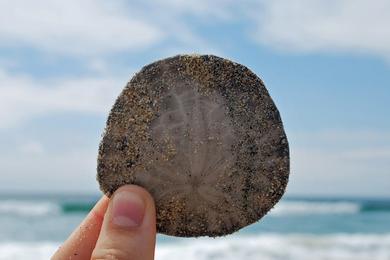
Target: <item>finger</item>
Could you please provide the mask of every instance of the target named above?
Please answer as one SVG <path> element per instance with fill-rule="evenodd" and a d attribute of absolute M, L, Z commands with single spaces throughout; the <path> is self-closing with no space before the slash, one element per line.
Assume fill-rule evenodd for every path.
<path fill-rule="evenodd" d="M 108 206 L 109 200 L 106 196 L 103 196 L 97 203 L 80 225 L 70 236 L 52 257 L 52 260 L 63 259 L 90 259 L 93 250 L 96 244 L 100 231 L 105 213 Z"/>
<path fill-rule="evenodd" d="M 154 258 L 154 253 L 156 234 L 156 222 L 154 201 L 149 193 L 144 189 L 138 186 L 132 185 L 127 185 L 120 188 L 114 193 L 106 212 L 101 230 L 96 246 L 92 254 L 92 259 L 116 259 L 120 260 L 125 259 L 137 259 L 150 260 Z"/>

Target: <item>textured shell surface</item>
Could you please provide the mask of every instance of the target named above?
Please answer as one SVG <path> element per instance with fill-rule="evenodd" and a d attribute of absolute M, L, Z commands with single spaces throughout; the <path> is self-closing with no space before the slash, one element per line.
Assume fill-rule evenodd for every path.
<path fill-rule="evenodd" d="M 157 214 L 157 228 L 160 233 L 177 236 L 217 236 L 229 234 L 259 220 L 275 205 L 284 193 L 288 181 L 289 171 L 289 149 L 287 140 L 279 113 L 263 83 L 254 73 L 244 66 L 212 55 L 180 55 L 158 61 L 146 66 L 131 79 L 116 101 L 108 118 L 105 132 L 99 148 L 97 179 L 103 192 L 110 195 L 122 184 L 137 184 L 147 189 L 155 199 Z"/>

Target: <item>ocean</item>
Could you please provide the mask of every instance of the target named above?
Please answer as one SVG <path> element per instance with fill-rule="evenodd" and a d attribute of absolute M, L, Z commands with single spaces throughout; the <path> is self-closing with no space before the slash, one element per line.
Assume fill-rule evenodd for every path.
<path fill-rule="evenodd" d="M 380 199 L 334 199 L 284 198 L 271 212 L 260 221 L 243 229 L 236 233 L 222 238 L 175 238 L 158 234 L 156 252 L 156 260 L 174 259 L 198 260 L 219 259 L 229 260 L 234 259 L 287 260 L 323 259 L 384 260 L 390 260 L 390 200 Z M 0 200 L 0 260 L 19 259 L 49 259 L 56 249 L 82 220 L 98 198 L 97 196 L 75 195 L 1 195 Z"/>

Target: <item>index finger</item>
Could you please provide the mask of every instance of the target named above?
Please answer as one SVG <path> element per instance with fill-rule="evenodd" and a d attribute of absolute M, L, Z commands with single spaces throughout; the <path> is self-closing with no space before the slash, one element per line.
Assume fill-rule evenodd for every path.
<path fill-rule="evenodd" d="M 108 197 L 103 196 L 97 203 L 80 225 L 73 232 L 69 237 L 64 243 L 56 252 L 52 257 L 51 260 L 64 259 L 90 259 L 92 252 L 94 248 L 99 235 L 106 209 L 109 201 Z"/>

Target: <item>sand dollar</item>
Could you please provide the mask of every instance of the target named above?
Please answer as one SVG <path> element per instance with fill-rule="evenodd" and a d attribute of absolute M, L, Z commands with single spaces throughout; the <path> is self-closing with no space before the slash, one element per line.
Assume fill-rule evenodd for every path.
<path fill-rule="evenodd" d="M 132 78 L 117 99 L 109 115 L 105 132 L 99 148 L 97 179 L 103 192 L 110 195 L 122 184 L 137 184 L 147 189 L 155 199 L 157 211 L 157 230 L 161 233 L 177 236 L 217 236 L 229 234 L 259 220 L 275 205 L 284 193 L 289 174 L 289 151 L 288 144 L 279 113 L 260 78 L 244 66 L 222 58 L 210 55 L 180 55 L 152 63 L 146 66 Z"/>

